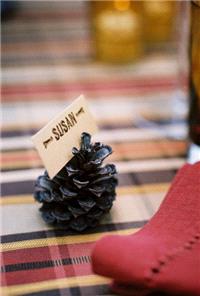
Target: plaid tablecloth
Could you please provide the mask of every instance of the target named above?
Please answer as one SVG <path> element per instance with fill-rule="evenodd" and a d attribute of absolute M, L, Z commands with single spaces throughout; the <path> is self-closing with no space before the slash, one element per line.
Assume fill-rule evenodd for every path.
<path fill-rule="evenodd" d="M 91 60 L 91 43 L 86 5 L 82 2 L 20 2 L 15 17 L 3 23 L 2 30 L 2 60 L 3 70 L 2 83 L 2 115 L 1 164 L 2 168 L 1 181 L 1 271 L 2 295 L 111 295 L 108 279 L 97 276 L 92 273 L 90 262 L 90 254 L 95 241 L 107 233 L 129 234 L 135 232 L 147 222 L 159 206 L 176 172 L 183 163 L 187 147 L 186 138 L 187 132 L 185 118 L 187 112 L 185 95 L 180 89 L 180 85 L 176 55 L 170 54 L 152 55 L 133 65 L 121 66 L 107 66 Z M 109 160 L 115 162 L 119 175 L 119 183 L 116 200 L 110 213 L 96 229 L 80 234 L 49 227 L 42 221 L 38 211 L 39 205 L 34 202 L 33 195 L 34 181 L 44 170 L 30 139 L 31 135 L 37 131 L 82 92 L 86 96 L 100 128 L 100 132 L 93 139 L 112 145 L 114 152 Z"/>

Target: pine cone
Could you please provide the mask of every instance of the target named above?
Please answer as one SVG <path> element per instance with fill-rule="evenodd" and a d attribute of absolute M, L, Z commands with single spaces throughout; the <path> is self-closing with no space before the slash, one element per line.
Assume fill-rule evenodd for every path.
<path fill-rule="evenodd" d="M 109 164 L 102 166 L 103 160 L 111 154 L 112 150 L 110 146 L 104 145 L 98 142 L 91 144 L 91 136 L 87 133 L 83 133 L 81 137 L 81 144 L 80 149 L 74 148 L 72 149 L 73 157 L 57 175 L 52 179 L 50 179 L 46 171 L 43 176 L 39 176 L 36 182 L 34 196 L 38 202 L 43 203 L 40 209 L 43 218 L 47 223 L 54 224 L 67 229 L 70 228 L 77 231 L 82 231 L 89 227 L 95 227 L 103 215 L 111 209 L 116 194 L 115 189 L 117 184 L 116 171 L 115 165 Z"/>

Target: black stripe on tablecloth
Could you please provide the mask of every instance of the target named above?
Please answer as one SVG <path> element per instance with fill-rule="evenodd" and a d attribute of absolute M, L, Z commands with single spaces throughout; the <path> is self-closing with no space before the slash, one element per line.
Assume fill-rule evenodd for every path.
<path fill-rule="evenodd" d="M 167 155 L 163 153 L 163 155 L 161 156 L 155 156 L 145 157 L 133 158 L 135 157 L 128 158 L 126 157 L 127 158 L 120 157 L 122 158 L 118 159 L 119 161 L 128 162 L 131 160 L 154 160 L 162 158 L 169 159 L 173 159 L 174 157 L 181 158 L 186 158 L 186 151 L 182 153 L 178 153 L 175 155 Z M 4 173 L 5 172 L 15 171 L 26 170 L 38 169 L 42 169 L 45 167 L 41 165 L 34 165 L 34 167 L 30 164 L 26 164 L 28 165 L 12 168 L 2 168 L 1 167 L 0 172 Z"/>
<path fill-rule="evenodd" d="M 28 164 L 26 165 L 28 166 L 20 166 L 20 169 L 19 167 L 13 168 L 2 168 L 1 167 L 0 172 L 4 173 L 3 172 L 17 171 L 24 170 L 30 170 L 34 168 Z M 45 168 L 41 165 L 38 165 L 33 167 L 36 169 L 40 169 Z M 17 151 L 16 149 L 15 151 Z M 177 157 L 179 157 L 178 155 Z"/>
<path fill-rule="evenodd" d="M 4 138 L 15 137 L 30 136 L 38 132 L 38 128 L 26 129 L 21 130 L 16 128 L 16 129 L 2 131 L 1 133 L 1 137 Z M 117 124 L 99 124 L 99 129 L 100 127 L 101 131 L 108 130 L 130 128 L 134 128 L 135 126 L 133 122 L 127 123 L 123 123 L 122 121 L 122 123 L 115 125 Z"/>
<path fill-rule="evenodd" d="M 17 61 L 17 65 L 36 64 L 42 63 L 47 64 L 51 62 L 57 63 L 58 62 L 66 62 L 67 59 L 71 59 L 71 61 L 89 61 L 90 59 L 90 53 L 89 51 L 87 52 L 82 52 L 84 53 L 77 52 L 73 52 L 66 54 L 58 55 L 60 54 L 46 54 L 40 53 L 34 56 L 30 54 L 31 55 L 23 55 L 23 57 L 16 55 L 17 56 L 10 55 L 12 56 L 5 56 L 5 54 L 2 58 L 2 65 L 3 67 L 7 66 L 14 66 Z"/>
<path fill-rule="evenodd" d="M 13 234 L 5 235 L 1 236 L 1 242 L 2 244 L 6 243 L 10 243 L 19 241 L 30 240 L 47 238 L 56 237 L 63 237 L 69 235 L 79 235 L 79 233 L 71 230 L 58 229 L 53 229 L 44 231 L 30 232 Z M 89 235 L 87 234 L 106 232 L 117 230 L 122 230 L 134 228 L 140 228 L 144 226 L 147 222 L 147 220 L 141 220 L 143 221 L 126 222 L 122 223 L 108 224 L 99 225 L 94 228 L 96 229 L 91 229 L 83 232 L 82 235 Z"/>
<path fill-rule="evenodd" d="M 26 294 L 21 294 L 21 296 L 63 296 L 61 295 L 70 296 L 91 296 L 110 295 L 115 295 L 110 291 L 109 286 L 104 284 L 104 285 L 87 286 L 73 287 L 71 288 L 57 289 L 42 291 L 35 292 Z"/>
<path fill-rule="evenodd" d="M 124 173 L 118 175 L 119 185 L 120 186 L 141 185 L 149 184 L 153 183 L 157 184 L 158 183 L 164 183 L 171 182 L 176 172 L 176 170 L 159 170 L 157 171 L 152 171 Z M 32 194 L 34 191 L 34 186 L 35 180 L 27 180 L 29 181 L 10 182 L 1 184 L 1 193 L 2 197 L 7 196 L 15 195 L 28 194 Z"/>
<path fill-rule="evenodd" d="M 34 129 L 34 128 L 32 129 L 28 129 L 20 130 L 16 129 L 1 131 L 1 136 L 2 138 L 15 137 L 30 136 L 34 134 L 38 131 L 38 129 Z"/>
<path fill-rule="evenodd" d="M 25 262 L 13 264 L 9 264 L 2 266 L 1 267 L 1 272 L 3 273 L 21 271 L 28 270 L 41 269 L 46 268 L 63 266 L 68 265 L 87 264 L 89 264 L 91 261 L 91 257 L 89 256 L 79 256 L 77 257 L 71 257 L 60 259 L 51 260 L 39 261 Z"/>
<path fill-rule="evenodd" d="M 151 124 L 151 128 L 153 123 L 158 129 L 161 125 L 162 127 L 165 125 L 183 124 L 186 122 L 182 119 L 177 119 L 172 121 L 171 119 L 154 119 L 152 120 L 147 120 L 134 123 L 135 122 L 126 123 L 114 124 L 99 124 L 99 126 L 102 131 L 104 130 L 108 130 L 130 128 L 135 128 L 133 127 L 142 128 L 147 128 L 150 126 L 147 124 Z M 21 130 L 16 128 L 16 129 L 9 130 L 5 130 L 1 132 L 1 137 L 3 138 L 12 137 L 29 136 L 35 134 L 38 130 L 38 128 L 33 128 L 25 129 Z"/>
<path fill-rule="evenodd" d="M 77 41 L 78 38 L 78 42 L 90 42 L 87 30 L 87 28 L 83 23 L 81 28 L 77 31 L 71 29 L 68 31 L 64 28 L 62 29 L 58 28 L 57 30 L 53 30 L 55 35 L 53 37 L 50 31 L 49 35 L 47 32 L 42 32 L 37 30 L 37 35 L 34 31 L 34 30 L 27 32 L 20 33 L 20 34 L 16 36 L 15 34 L 6 33 L 2 34 L 2 44 L 8 45 L 12 43 L 13 47 L 14 47 L 17 42 L 17 44 L 23 42 L 29 42 L 30 40 L 30 39 L 28 39 L 31 33 L 31 35 L 31 43 L 39 43 L 43 41 L 48 42 L 48 43 L 53 42 L 65 41 L 66 45 L 73 41 Z"/>

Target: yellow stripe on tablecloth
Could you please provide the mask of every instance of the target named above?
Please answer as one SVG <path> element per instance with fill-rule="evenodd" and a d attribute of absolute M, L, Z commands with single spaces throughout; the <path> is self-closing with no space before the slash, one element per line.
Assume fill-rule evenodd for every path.
<path fill-rule="evenodd" d="M 157 184 L 152 184 L 136 186 L 124 186 L 117 188 L 117 195 L 120 196 L 131 194 L 153 193 L 166 192 L 168 189 L 170 185 L 170 183 L 159 183 Z M 32 194 L 23 194 L 21 195 L 6 196 L 0 199 L 0 205 L 20 204 L 26 204 L 35 203 L 35 201 Z"/>
<path fill-rule="evenodd" d="M 140 229 L 138 228 L 132 228 L 130 229 L 120 230 L 98 233 L 83 235 L 66 236 L 62 237 L 55 237 L 39 239 L 29 240 L 20 241 L 16 242 L 12 242 L 1 244 L 0 252 L 1 251 L 8 251 L 20 249 L 29 248 L 46 247 L 54 245 L 61 245 L 70 244 L 87 243 L 94 242 L 96 241 L 106 234 L 125 234 L 123 235 L 130 234 L 135 232 Z"/>
<path fill-rule="evenodd" d="M 170 185 L 170 183 L 156 183 L 158 184 L 153 183 L 153 184 L 140 185 L 134 186 L 126 186 L 118 187 L 117 190 L 117 195 L 138 194 L 145 193 L 153 193 L 166 192 L 168 189 Z"/>
<path fill-rule="evenodd" d="M 4 205 L 21 204 L 31 204 L 36 202 L 33 197 L 33 195 L 27 194 L 20 194 L 22 195 L 5 196 L 4 197 L 0 199 L 0 205 Z"/>
<path fill-rule="evenodd" d="M 102 277 L 95 275 L 90 275 L 86 276 L 72 277 L 51 280 L 39 282 L 28 284 L 24 284 L 16 285 L 5 287 L 2 288 L 2 295 L 16 296 L 28 293 L 32 293 L 36 292 L 41 291 L 56 289 L 69 288 L 79 286 L 93 286 L 98 285 L 109 284 L 110 283 L 110 279 L 103 277 Z"/>
<path fill-rule="evenodd" d="M 13 162 L 7 163 L 1 165 L 3 170 L 22 169 L 20 168 L 36 168 L 42 165 L 41 160 L 39 159 L 33 160 L 35 159 L 27 159 L 29 160 L 20 161 L 16 161 L 14 160 Z"/>

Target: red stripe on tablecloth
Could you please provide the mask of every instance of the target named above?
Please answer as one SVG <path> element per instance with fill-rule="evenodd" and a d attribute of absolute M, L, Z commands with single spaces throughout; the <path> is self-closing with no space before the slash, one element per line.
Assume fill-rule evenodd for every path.
<path fill-rule="evenodd" d="M 122 81 L 120 80 L 116 80 L 105 82 L 107 81 L 89 82 L 80 82 L 61 83 L 55 84 L 55 83 L 39 85 L 41 84 L 28 84 L 30 85 L 25 84 L 5 86 L 2 87 L 2 95 L 32 94 L 50 93 L 54 92 L 56 93 L 60 92 L 73 91 L 81 90 L 79 91 L 88 90 L 93 90 L 97 89 L 104 90 L 108 88 L 110 89 L 133 88 L 145 89 L 148 88 L 153 88 L 158 89 L 156 88 L 176 87 L 177 83 L 174 77 L 157 78 L 153 77 L 155 78 L 134 79 Z"/>
<path fill-rule="evenodd" d="M 11 251 L 6 251 L 2 253 L 3 265 L 14 264 L 29 262 L 37 261 L 41 261 L 52 260 L 61 259 L 69 257 L 90 256 L 91 250 L 94 244 L 95 243 L 91 242 L 88 243 L 73 244 L 69 244 L 54 246 L 49 246 L 34 248 L 13 250 Z M 57 250 L 59 247 L 59 258 L 57 256 Z"/>
<path fill-rule="evenodd" d="M 164 155 L 170 156 L 171 155 L 178 155 L 186 151 L 186 141 L 179 141 L 161 140 L 159 141 L 140 142 L 130 143 L 126 143 L 112 144 L 112 146 L 114 153 L 110 156 L 110 160 L 117 160 L 123 158 L 123 159 L 130 158 L 153 157 Z M 1 158 L 2 166 L 8 164 L 13 164 L 14 168 L 15 162 L 21 162 L 19 161 L 27 162 L 27 165 L 31 161 L 35 161 L 41 164 L 41 161 L 36 151 L 34 150 L 22 150 L 20 151 L 16 151 L 6 152 L 2 153 Z"/>
<path fill-rule="evenodd" d="M 38 161 L 40 159 L 37 153 L 33 150 L 30 150 L 26 151 L 14 152 L 14 154 L 11 152 L 2 153 L 1 158 L 2 163 L 9 163 L 15 161 L 35 161 L 33 160 Z"/>
<path fill-rule="evenodd" d="M 84 263 L 86 264 L 68 265 L 55 267 L 35 270 L 21 271 L 5 273 L 2 273 L 2 277 L 1 281 L 3 286 L 32 283 L 37 282 L 55 279 L 63 278 L 68 277 L 81 276 L 88 275 L 92 274 L 91 265 L 88 263 Z"/>
<path fill-rule="evenodd" d="M 95 98 L 102 98 L 103 96 L 107 99 L 112 100 L 114 95 L 116 100 L 121 100 L 122 96 L 132 100 L 140 100 L 142 96 L 148 95 L 150 91 L 154 94 L 157 92 L 169 91 L 174 90 L 175 86 L 163 86 L 165 87 L 160 87 L 149 89 L 149 87 L 143 88 L 144 89 L 139 88 L 125 89 L 127 88 L 115 89 L 109 89 L 101 90 L 100 88 L 91 90 L 85 90 L 82 86 L 78 89 L 70 91 L 71 90 L 57 93 L 52 92 L 40 94 L 37 93 L 33 94 L 29 93 L 19 94 L 15 95 L 14 93 L 10 95 L 5 95 L 1 97 L 4 102 L 15 102 L 32 101 L 36 102 L 58 100 L 67 102 L 69 99 L 71 102 L 71 98 L 77 98 L 80 94 L 84 92 L 85 96 L 91 100 Z"/>
<path fill-rule="evenodd" d="M 44 247 L 29 249 L 24 249 L 12 251 L 2 252 L 2 258 L 3 266 L 10 264 L 15 264 L 29 262 L 34 262 L 52 260 L 57 260 L 67 258 L 75 258 L 83 256 L 90 256 L 91 250 L 94 243 L 80 243 L 82 244 L 59 245 Z M 86 275 L 91 274 L 91 268 L 89 262 L 79 263 L 66 265 L 54 266 L 45 268 L 31 269 L 21 271 L 3 272 L 2 275 L 2 285 L 10 285 L 30 283 L 59 278 Z"/>

